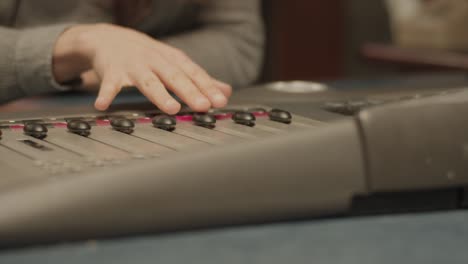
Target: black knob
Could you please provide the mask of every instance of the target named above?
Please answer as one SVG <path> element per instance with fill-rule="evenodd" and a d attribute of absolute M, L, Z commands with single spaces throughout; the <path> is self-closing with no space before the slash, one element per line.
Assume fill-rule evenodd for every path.
<path fill-rule="evenodd" d="M 71 120 L 67 123 L 67 127 L 69 131 L 75 134 L 86 137 L 90 135 L 91 133 L 91 126 L 88 122 L 81 120 Z"/>
<path fill-rule="evenodd" d="M 330 102 L 326 102 L 324 106 L 325 110 L 336 113 L 342 113 L 346 112 L 347 109 L 346 102 L 338 101 L 334 101 Z"/>
<path fill-rule="evenodd" d="M 292 120 L 292 115 L 288 112 L 283 110 L 277 109 L 273 109 L 269 112 L 269 116 L 270 120 L 287 124 L 290 124 Z"/>
<path fill-rule="evenodd" d="M 368 101 L 364 100 L 354 100 L 352 101 L 348 101 L 346 105 L 346 110 L 347 110 L 345 114 L 351 115 L 355 115 L 356 114 L 363 109 L 371 105 L 370 104 Z"/>
<path fill-rule="evenodd" d="M 177 122 L 175 118 L 171 116 L 165 115 L 161 115 L 154 117 L 152 120 L 153 126 L 160 129 L 168 131 L 172 131 L 175 130 Z"/>
<path fill-rule="evenodd" d="M 329 102 L 325 103 L 325 110 L 335 113 L 341 114 L 344 115 L 354 115 L 360 111 L 364 108 L 371 106 L 370 102 L 366 100 L 354 100 L 350 101 L 334 102 Z"/>
<path fill-rule="evenodd" d="M 193 117 L 193 121 L 195 124 L 195 125 L 207 128 L 214 128 L 216 123 L 216 119 L 213 115 L 207 114 L 195 114 Z"/>
<path fill-rule="evenodd" d="M 237 112 L 233 114 L 232 118 L 235 123 L 252 127 L 255 126 L 255 120 L 256 120 L 255 116 L 251 113 L 247 112 Z"/>
<path fill-rule="evenodd" d="M 125 118 L 117 118 L 111 120 L 111 126 L 112 126 L 114 130 L 127 134 L 132 134 L 134 131 L 135 124 L 134 123 L 132 120 Z"/>
<path fill-rule="evenodd" d="M 43 139 L 47 137 L 47 134 L 48 130 L 46 126 L 42 124 L 38 123 L 26 123 L 23 129 L 24 133 L 25 134 L 32 137 L 39 139 Z"/>

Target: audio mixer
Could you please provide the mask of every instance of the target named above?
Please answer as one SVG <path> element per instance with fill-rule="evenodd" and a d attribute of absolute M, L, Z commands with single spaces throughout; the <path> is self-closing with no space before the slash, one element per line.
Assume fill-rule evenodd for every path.
<path fill-rule="evenodd" d="M 323 85 L 303 82 L 263 84 L 240 91 L 232 99 L 232 104 L 225 108 L 198 113 L 185 109 L 175 116 L 168 116 L 143 101 L 117 104 L 107 113 L 96 112 L 85 104 L 60 107 L 53 103 L 62 99 L 37 99 L 21 110 L 5 106 L 0 114 L 0 245 L 4 246 L 108 237 L 153 232 L 165 232 L 190 229 L 329 216 L 462 208 L 467 206 L 468 164 L 468 90 L 462 87 L 395 90 L 358 90 L 339 91 Z"/>

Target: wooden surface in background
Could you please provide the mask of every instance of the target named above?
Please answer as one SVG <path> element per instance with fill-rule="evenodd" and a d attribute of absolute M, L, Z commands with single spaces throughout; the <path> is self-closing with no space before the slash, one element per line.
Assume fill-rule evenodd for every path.
<path fill-rule="evenodd" d="M 313 80 L 335 79 L 343 76 L 344 70 L 344 52 L 345 39 L 344 24 L 345 19 L 344 0 L 265 0 L 265 13 L 268 31 L 268 44 L 267 59 L 265 69 L 265 77 L 269 80 L 292 80 L 296 79 Z"/>

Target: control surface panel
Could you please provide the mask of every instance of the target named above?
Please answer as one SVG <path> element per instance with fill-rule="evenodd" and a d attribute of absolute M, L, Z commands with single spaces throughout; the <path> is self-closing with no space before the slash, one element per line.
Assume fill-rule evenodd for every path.
<path fill-rule="evenodd" d="M 75 106 L 6 112 L 0 114 L 0 212 L 0 245 L 7 246 L 43 242 L 52 242 L 240 224 L 353 214 L 448 209 L 456 209 L 466 206 L 468 179 L 468 94 L 467 88 L 369 91 L 363 90 L 338 91 L 324 88 L 310 94 L 297 93 L 313 90 L 299 87 L 308 83 L 265 85 L 244 90 L 235 95 L 230 106 L 200 114 L 186 109 L 174 116 L 168 116 L 146 103 L 136 102 L 118 105 L 106 114 Z M 289 85 L 294 86 L 293 93 L 285 93 Z M 47 105 L 54 105 L 55 101 L 46 99 Z"/>

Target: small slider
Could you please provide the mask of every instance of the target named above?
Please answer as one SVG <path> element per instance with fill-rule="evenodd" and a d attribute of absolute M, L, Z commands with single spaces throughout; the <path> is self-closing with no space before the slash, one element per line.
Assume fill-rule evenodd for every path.
<path fill-rule="evenodd" d="M 154 127 L 167 131 L 174 131 L 176 127 L 177 122 L 175 117 L 170 116 L 166 115 L 157 115 L 159 116 L 155 116 L 152 120 L 152 123 Z"/>
<path fill-rule="evenodd" d="M 125 118 L 117 118 L 111 120 L 111 126 L 112 126 L 114 130 L 127 134 L 132 134 L 134 131 L 135 125 L 133 121 L 129 119 Z"/>
<path fill-rule="evenodd" d="M 213 115 L 204 113 L 202 114 L 198 113 L 193 116 L 193 120 L 195 124 L 195 125 L 211 129 L 215 128 L 216 120 L 216 119 Z"/>
<path fill-rule="evenodd" d="M 252 127 L 255 126 L 256 116 L 255 118 L 254 114 L 248 112 L 238 111 L 240 112 L 235 112 L 232 117 L 232 120 L 236 123 L 238 124 Z"/>
<path fill-rule="evenodd" d="M 84 137 L 88 137 L 91 133 L 91 125 L 87 122 L 82 120 L 76 119 L 74 120 L 72 120 L 68 121 L 67 126 L 67 127 L 70 132 Z"/>
<path fill-rule="evenodd" d="M 47 137 L 48 130 L 46 126 L 42 124 L 38 123 L 26 123 L 23 129 L 25 135 L 27 135 L 41 140 Z"/>
<path fill-rule="evenodd" d="M 288 111 L 277 109 L 273 109 L 269 112 L 269 116 L 270 120 L 286 124 L 290 124 L 292 120 L 292 116 Z"/>

